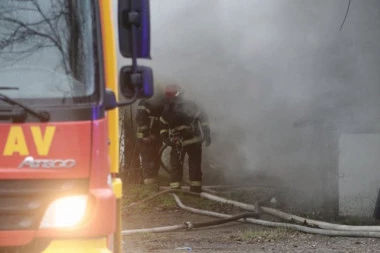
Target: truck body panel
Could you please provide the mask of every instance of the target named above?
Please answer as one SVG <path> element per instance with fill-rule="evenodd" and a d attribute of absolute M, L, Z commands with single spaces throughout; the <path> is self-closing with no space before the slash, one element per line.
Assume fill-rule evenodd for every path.
<path fill-rule="evenodd" d="M 39 123 L 7 124 L 0 124 L 0 178 L 3 179 L 62 178 L 85 178 L 89 176 L 91 161 L 89 158 L 91 153 L 92 135 L 92 121 L 79 121 L 77 122 L 59 122 Z"/>

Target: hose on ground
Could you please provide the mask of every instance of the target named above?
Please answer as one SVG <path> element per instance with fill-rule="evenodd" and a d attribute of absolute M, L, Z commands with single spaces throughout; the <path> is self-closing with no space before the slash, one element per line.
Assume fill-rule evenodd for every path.
<path fill-rule="evenodd" d="M 295 215 L 286 213 L 282 211 L 273 208 L 267 207 L 261 206 L 263 207 L 259 207 L 259 211 L 290 222 L 294 221 L 308 226 L 315 227 L 322 229 L 328 229 L 342 231 L 353 231 L 374 232 L 380 232 L 380 226 L 356 226 L 335 224 L 326 222 L 309 219 Z M 230 204 L 248 211 L 258 211 L 254 205 L 244 203 L 224 198 L 208 193 L 202 192 L 200 196 L 207 199 L 216 201 L 222 203 Z"/>
<path fill-rule="evenodd" d="M 231 215 L 197 209 L 185 206 L 180 200 L 178 196 L 173 193 L 174 198 L 179 207 L 183 209 L 194 213 L 221 218 L 222 219 L 207 222 L 197 223 L 186 222 L 183 224 L 171 226 L 167 226 L 151 228 L 142 229 L 126 230 L 122 231 L 122 235 L 129 235 L 139 233 L 149 233 L 167 232 L 179 230 L 206 227 L 218 225 L 234 221 L 241 221 L 263 226 L 274 227 L 280 227 L 298 230 L 301 232 L 321 235 L 332 236 L 359 237 L 367 237 L 380 238 L 380 232 L 368 231 L 342 231 L 307 227 L 299 225 L 287 223 L 273 222 L 257 219 L 251 217 L 258 217 L 258 213 L 245 213 L 238 215 L 233 216 Z"/>
<path fill-rule="evenodd" d="M 341 231 L 326 229 L 312 228 L 294 224 L 268 221 L 257 219 L 249 218 L 241 219 L 236 221 L 241 221 L 263 226 L 274 227 L 280 227 L 298 230 L 301 232 L 314 234 L 330 236 L 358 237 L 367 237 L 380 238 L 380 232 L 368 231 Z M 173 196 L 178 206 L 183 209 L 194 213 L 209 216 L 222 218 L 226 218 L 233 217 L 232 215 L 224 214 L 216 212 L 197 209 L 186 206 L 182 203 L 177 195 L 173 194 Z"/>
<path fill-rule="evenodd" d="M 249 211 L 260 213 L 264 213 L 281 219 L 290 222 L 297 222 L 301 224 L 322 229 L 328 229 L 342 231 L 359 231 L 380 232 L 380 226 L 361 226 L 343 225 L 330 223 L 306 218 L 284 212 L 273 208 L 262 206 L 254 205 L 227 199 L 222 197 L 217 196 L 206 192 L 199 193 L 195 193 L 173 189 L 167 189 L 160 192 L 154 194 L 145 199 L 133 203 L 123 208 L 125 209 L 141 203 L 145 202 L 158 196 L 162 194 L 169 193 L 175 193 L 181 192 L 188 195 L 195 196 L 199 196 L 204 198 L 222 203 L 229 204 L 240 208 Z M 261 201 L 256 203 L 263 202 Z"/>
<path fill-rule="evenodd" d="M 128 235 L 140 233 L 151 233 L 168 232 L 173 231 L 186 229 L 189 228 L 190 225 L 188 223 L 184 223 L 184 224 L 169 226 L 157 227 L 153 228 L 137 229 L 127 230 L 121 231 L 121 234 L 124 235 Z"/>
<path fill-rule="evenodd" d="M 274 185 L 267 183 L 259 182 L 255 182 L 251 184 L 253 185 L 243 185 L 239 186 L 229 185 L 219 185 L 203 186 L 208 189 L 212 189 L 220 193 L 221 192 L 239 191 L 242 190 L 252 190 L 260 188 L 260 189 L 265 188 L 269 188 L 276 189 L 284 191 L 288 191 L 291 189 L 289 188 L 284 186 L 278 185 Z"/>
<path fill-rule="evenodd" d="M 122 231 L 122 235 L 127 235 L 139 233 L 145 233 L 150 232 L 154 233 L 159 232 L 166 232 L 186 229 L 189 230 L 197 228 L 207 227 L 221 225 L 226 223 L 248 218 L 253 217 L 258 217 L 258 214 L 249 212 L 250 213 L 244 213 L 237 215 L 210 221 L 198 223 L 186 222 L 183 224 L 171 226 L 158 227 L 152 228 L 141 229 L 127 230 Z"/>
<path fill-rule="evenodd" d="M 230 222 L 236 221 L 241 219 L 252 218 L 259 218 L 259 216 L 257 213 L 253 212 L 247 212 L 249 213 L 244 213 L 228 217 L 222 218 L 223 219 L 216 220 L 200 223 L 194 223 L 193 226 L 195 228 L 207 227 L 212 226 L 221 225 Z"/>
<path fill-rule="evenodd" d="M 179 189 L 173 189 L 167 188 L 163 190 L 153 194 L 143 199 L 136 202 L 134 202 L 122 208 L 125 210 L 136 205 L 141 204 L 157 197 L 163 194 L 170 193 L 181 193 L 192 196 L 199 197 L 200 197 L 200 193 L 196 193 L 187 191 L 183 191 Z"/>
<path fill-rule="evenodd" d="M 217 194 L 218 192 L 214 190 L 210 189 L 206 187 L 202 187 L 202 191 L 212 194 Z M 191 190 L 190 189 L 190 187 L 188 186 L 181 186 L 181 189 L 187 191 Z M 170 187 L 166 186 L 160 186 L 160 189 L 165 190 L 170 189 Z"/>

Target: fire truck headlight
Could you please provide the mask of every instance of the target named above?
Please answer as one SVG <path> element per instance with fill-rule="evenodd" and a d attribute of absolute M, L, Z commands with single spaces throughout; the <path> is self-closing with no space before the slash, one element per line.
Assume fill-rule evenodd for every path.
<path fill-rule="evenodd" d="M 86 213 L 86 209 L 88 200 L 88 195 L 79 195 L 75 196 L 63 197 L 58 199 L 51 203 L 45 213 L 40 225 L 40 228 L 68 228 L 73 227 L 79 224 L 83 219 Z"/>

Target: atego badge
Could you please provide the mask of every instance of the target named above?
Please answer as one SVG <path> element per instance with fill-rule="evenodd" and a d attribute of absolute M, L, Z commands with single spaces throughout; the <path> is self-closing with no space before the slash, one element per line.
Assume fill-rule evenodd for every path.
<path fill-rule="evenodd" d="M 59 159 L 35 159 L 31 156 L 27 156 L 18 167 L 19 168 L 27 168 L 25 167 L 36 169 L 43 168 L 47 168 L 56 169 L 63 168 L 65 169 L 74 167 L 76 164 L 76 160 L 72 159 L 65 159 L 67 160 Z"/>

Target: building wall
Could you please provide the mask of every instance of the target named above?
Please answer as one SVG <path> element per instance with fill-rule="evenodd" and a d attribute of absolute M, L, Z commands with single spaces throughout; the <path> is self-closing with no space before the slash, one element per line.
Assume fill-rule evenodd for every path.
<path fill-rule="evenodd" d="M 339 214 L 345 216 L 372 217 L 380 185 L 380 156 L 379 152 L 380 148 L 380 134 L 342 134 L 339 141 L 340 156 L 339 157 Z"/>

